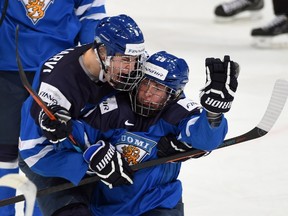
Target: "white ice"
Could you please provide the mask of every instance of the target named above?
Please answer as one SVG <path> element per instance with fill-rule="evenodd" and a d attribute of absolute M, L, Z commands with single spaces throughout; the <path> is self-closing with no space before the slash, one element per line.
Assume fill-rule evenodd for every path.
<path fill-rule="evenodd" d="M 266 109 L 275 81 L 280 78 L 288 80 L 288 49 L 257 49 L 251 46 L 252 39 L 250 35 L 251 29 L 267 23 L 273 18 L 272 1 L 266 1 L 262 20 L 239 20 L 233 23 L 220 24 L 215 22 L 213 13 L 214 7 L 223 1 L 217 0 L 181 0 L 177 1 L 167 0 L 107 0 L 107 9 L 108 15 L 127 14 L 134 18 L 141 28 L 145 36 L 147 50 L 152 53 L 163 49 L 187 60 L 190 67 L 190 82 L 186 88 L 186 95 L 198 101 L 198 94 L 205 81 L 205 73 L 204 62 L 206 57 L 222 57 L 227 54 L 234 60 L 240 63 L 241 69 L 239 80 L 239 86 L 231 110 L 226 116 L 229 122 L 229 130 L 227 138 L 242 134 L 254 128 L 259 122 Z M 264 137 L 215 151 L 205 158 L 190 160 L 184 163 L 180 176 L 183 183 L 183 195 L 186 216 L 247 216 L 288 216 L 288 208 L 288 105 L 288 101 L 277 122 L 268 134 Z"/>

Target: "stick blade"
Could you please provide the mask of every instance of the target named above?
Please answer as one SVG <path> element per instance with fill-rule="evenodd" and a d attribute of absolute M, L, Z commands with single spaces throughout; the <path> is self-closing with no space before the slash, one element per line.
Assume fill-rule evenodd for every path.
<path fill-rule="evenodd" d="M 264 115 L 261 120 L 257 126 L 259 128 L 267 132 L 270 131 L 273 126 L 279 117 L 285 105 L 287 99 L 288 93 L 288 81 L 287 81 L 283 79 L 278 79 L 275 83 L 272 94 L 268 106 Z"/>

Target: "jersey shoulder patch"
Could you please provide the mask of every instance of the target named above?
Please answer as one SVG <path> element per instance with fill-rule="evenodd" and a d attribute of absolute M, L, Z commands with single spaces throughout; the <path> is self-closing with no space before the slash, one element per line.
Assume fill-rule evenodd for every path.
<path fill-rule="evenodd" d="M 180 99 L 177 103 L 187 110 L 189 111 L 193 111 L 192 110 L 201 108 L 201 105 L 200 105 L 196 102 L 188 98 L 182 98 L 184 99 Z"/>
<path fill-rule="evenodd" d="M 57 88 L 56 87 L 44 82 L 42 82 L 39 89 L 38 94 L 41 99 L 48 104 L 56 104 L 61 106 L 67 109 L 68 111 L 71 107 L 71 104 L 67 98 L 63 95 L 61 91 Z"/>

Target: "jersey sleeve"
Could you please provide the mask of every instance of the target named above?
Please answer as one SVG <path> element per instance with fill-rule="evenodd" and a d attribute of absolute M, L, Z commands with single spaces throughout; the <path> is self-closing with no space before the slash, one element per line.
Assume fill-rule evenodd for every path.
<path fill-rule="evenodd" d="M 211 127 L 206 116 L 206 111 L 203 109 L 200 115 L 193 115 L 181 122 L 179 126 L 180 130 L 180 135 L 179 133 L 178 139 L 189 144 L 194 148 L 203 150 L 207 151 L 211 151 L 215 149 L 223 142 L 228 130 L 228 126 L 226 118 L 223 116 L 220 125 L 217 127 Z"/>
<path fill-rule="evenodd" d="M 19 147 L 19 154 L 32 171 L 40 175 L 48 177 L 58 177 L 66 179 L 76 185 L 78 184 L 85 174 L 88 169 L 88 164 L 84 160 L 82 156 L 82 152 L 78 152 L 73 146 L 71 142 L 67 139 L 60 144 L 51 144 L 43 134 L 41 129 L 32 117 L 29 111 L 34 98 L 29 97 L 22 106 L 22 112 L 20 136 Z M 75 132 L 73 135 L 78 142 L 84 145 L 85 143 L 83 126 L 77 121 L 76 125 L 73 124 L 73 131 L 75 128 Z"/>
<path fill-rule="evenodd" d="M 106 12 L 105 5 L 106 0 L 81 0 L 80 2 L 79 0 L 79 5 L 76 9 L 75 12 L 81 23 L 81 27 L 78 37 L 79 35 L 79 40 L 81 44 L 84 44 L 93 42 L 95 33 L 95 28 L 97 25 L 100 19 L 104 18 L 106 16 Z"/>
<path fill-rule="evenodd" d="M 168 110 L 166 110 L 162 116 L 164 116 L 164 120 L 170 125 L 174 125 L 176 128 L 176 130 L 170 130 L 167 132 L 174 134 L 177 138 L 179 140 L 186 143 L 194 148 L 207 151 L 211 151 L 217 148 L 223 141 L 226 135 L 228 130 L 228 126 L 227 121 L 223 114 L 220 125 L 217 127 L 211 127 L 206 116 L 207 112 L 196 102 L 188 98 L 185 97 L 170 105 Z"/>
<path fill-rule="evenodd" d="M 43 135 L 42 130 L 31 115 L 29 111 L 33 102 L 33 98 L 30 96 L 24 103 L 21 110 L 22 114 L 20 135 L 19 152 L 22 158 L 32 171 L 42 176 L 49 177 L 58 177 L 66 179 L 76 185 L 79 183 L 88 170 L 88 165 L 83 158 L 83 149 L 95 143 L 100 139 L 106 139 L 112 136 L 115 130 L 110 130 L 105 133 L 93 127 L 84 121 L 76 120 L 72 120 L 73 127 L 72 136 L 81 147 L 74 146 L 72 142 L 68 139 L 56 144 L 50 143 L 47 138 Z"/>

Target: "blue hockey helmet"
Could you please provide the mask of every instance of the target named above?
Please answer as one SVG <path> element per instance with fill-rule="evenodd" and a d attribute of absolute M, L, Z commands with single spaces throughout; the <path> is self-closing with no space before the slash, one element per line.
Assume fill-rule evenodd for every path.
<path fill-rule="evenodd" d="M 164 51 L 160 51 L 152 55 L 147 60 L 143 66 L 143 69 L 145 74 L 144 76 L 150 79 L 152 79 L 170 88 L 176 93 L 182 92 L 186 84 L 189 80 L 188 75 L 189 77 L 189 68 L 185 60 L 177 57 Z"/>
<path fill-rule="evenodd" d="M 144 43 L 144 37 L 141 30 L 136 23 L 131 17 L 127 15 L 121 14 L 122 15 L 106 17 L 100 20 L 95 30 L 95 42 L 104 44 L 106 48 L 107 56 L 115 56 L 116 53 L 127 55 L 137 56 L 143 54 L 145 50 Z"/>
<path fill-rule="evenodd" d="M 105 51 L 106 56 L 104 61 L 100 58 L 103 73 L 105 76 L 105 80 L 109 82 L 115 89 L 123 91 L 129 91 L 135 87 L 135 86 L 143 76 L 142 67 L 142 63 L 145 57 L 145 53 L 144 38 L 142 32 L 134 20 L 126 15 L 122 14 L 117 16 L 106 17 L 99 21 L 95 31 L 95 35 L 94 48 L 98 55 L 100 56 L 98 48 L 104 45 L 106 52 Z"/>
<path fill-rule="evenodd" d="M 152 116 L 162 109 L 168 102 L 176 100 L 180 96 L 183 91 L 185 86 L 189 79 L 189 68 L 185 60 L 177 57 L 164 51 L 160 51 L 150 56 L 147 60 L 143 65 L 144 74 L 144 78 L 138 83 L 137 87 L 130 92 L 130 97 L 133 110 L 137 113 L 144 116 Z M 143 88 L 145 92 L 151 91 L 155 99 L 158 95 L 158 102 L 152 101 L 154 100 L 149 98 L 143 99 L 139 99 L 139 93 L 141 90 L 141 86 L 147 86 Z M 157 91 L 165 91 L 165 98 L 161 94 L 157 95 Z M 159 98 L 162 97 L 163 99 Z"/>

